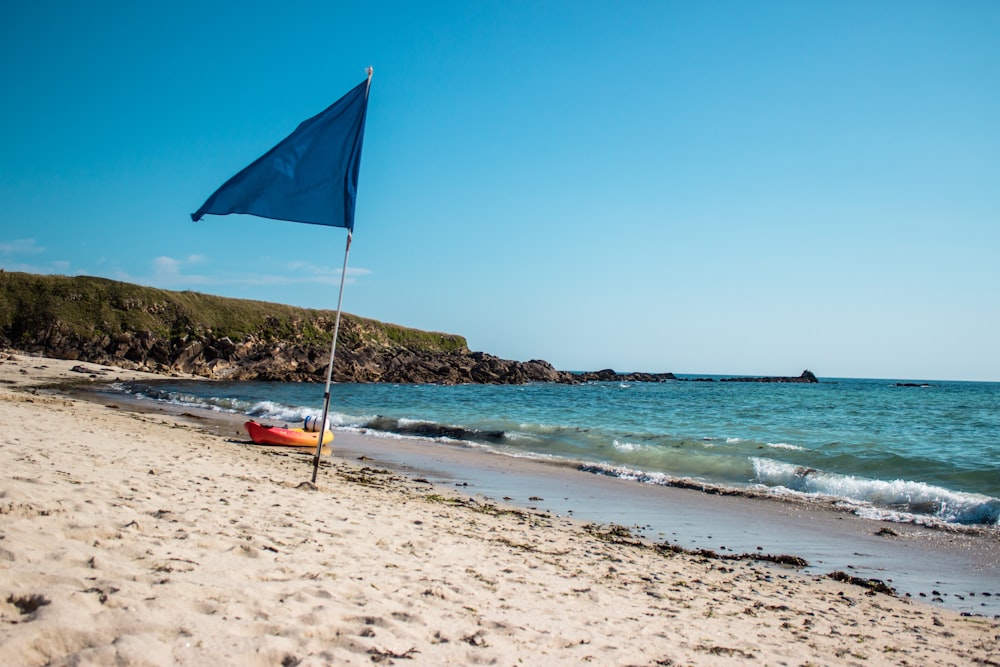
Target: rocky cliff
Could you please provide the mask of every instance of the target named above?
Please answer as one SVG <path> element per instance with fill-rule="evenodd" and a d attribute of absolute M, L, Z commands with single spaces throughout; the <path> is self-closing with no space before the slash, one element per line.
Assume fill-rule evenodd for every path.
<path fill-rule="evenodd" d="M 295 381 L 322 381 L 325 377 L 336 313 L 186 292 L 174 292 L 92 277 L 43 276 L 0 271 L 0 345 L 54 357 L 163 373 L 186 373 L 217 379 Z M 558 371 L 545 361 L 513 361 L 469 350 L 465 338 L 455 335 L 417 330 L 346 314 L 342 316 L 333 376 L 336 381 L 451 384 L 472 383 L 580 382 L 590 379 L 632 378 L 609 371 L 582 375 Z"/>

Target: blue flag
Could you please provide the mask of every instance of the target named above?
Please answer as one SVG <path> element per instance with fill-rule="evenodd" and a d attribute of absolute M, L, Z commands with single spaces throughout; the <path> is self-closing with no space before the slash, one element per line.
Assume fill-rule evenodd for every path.
<path fill-rule="evenodd" d="M 190 216 L 196 222 L 206 214 L 222 215 L 240 213 L 275 219 L 353 229 L 358 178 L 367 107 L 369 79 L 357 86 L 321 113 L 301 123 L 295 131 L 269 151 L 230 179 L 208 198 L 201 208 Z"/>

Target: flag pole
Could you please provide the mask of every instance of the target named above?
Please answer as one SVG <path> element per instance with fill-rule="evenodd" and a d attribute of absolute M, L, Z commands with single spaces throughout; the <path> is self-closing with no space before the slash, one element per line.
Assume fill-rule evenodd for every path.
<path fill-rule="evenodd" d="M 326 432 L 330 401 L 330 389 L 341 316 L 343 296 L 347 270 L 349 253 L 351 245 L 354 225 L 350 225 L 348 230 L 338 298 L 337 309 L 329 362 L 325 380 L 324 401 L 316 449 L 313 462 L 313 468 L 311 481 L 314 485 L 317 478 L 319 463 L 322 451 L 323 442 Z M 366 103 L 374 68 L 370 66 L 367 69 L 367 85 L 365 93 Z"/>
<path fill-rule="evenodd" d="M 327 421 L 329 413 L 330 397 L 330 389 L 342 309 L 342 304 L 349 254 L 352 238 L 352 231 L 348 230 L 345 252 L 340 284 L 336 316 L 330 355 L 330 359 L 326 375 L 323 408 L 320 424 L 316 450 L 313 463 L 312 483 L 316 482 L 320 458 L 324 439 L 327 427 Z"/>

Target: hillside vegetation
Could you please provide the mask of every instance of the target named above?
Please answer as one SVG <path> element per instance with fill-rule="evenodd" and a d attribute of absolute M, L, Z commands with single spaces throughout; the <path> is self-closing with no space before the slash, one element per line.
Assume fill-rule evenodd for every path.
<path fill-rule="evenodd" d="M 319 381 L 324 377 L 337 313 L 258 301 L 220 297 L 190 291 L 176 292 L 88 276 L 70 277 L 0 271 L 0 345 L 55 357 L 168 373 L 191 373 L 215 378 Z M 545 362 L 510 362 L 479 352 L 470 352 L 465 337 L 389 324 L 344 313 L 341 320 L 334 377 L 337 381 L 462 383 L 467 382 L 516 383 L 537 380 L 559 380 L 561 376 Z"/>
<path fill-rule="evenodd" d="M 291 341 L 330 344 L 335 311 L 307 309 L 267 302 L 220 297 L 190 291 L 176 292 L 94 277 L 71 277 L 3 272 L 0 276 L 0 332 L 12 345 L 19 345 L 56 326 L 68 333 L 86 337 L 111 336 L 131 332 L 149 332 L 159 337 L 174 339 L 206 334 L 238 340 L 254 336 L 266 341 Z M 344 312 L 341 325 L 359 338 L 356 342 L 386 346 L 397 346 L 416 351 L 459 352 L 467 350 L 466 340 L 460 336 L 423 331 L 358 317 Z"/>
<path fill-rule="evenodd" d="M 46 356 L 170 374 L 180 373 L 235 380 L 319 381 L 325 380 L 336 313 L 252 300 L 227 298 L 188 291 L 176 292 L 94 277 L 68 277 L 0 271 L 0 348 L 9 347 Z M 546 360 L 510 361 L 482 352 L 470 352 L 465 337 L 389 324 L 344 313 L 341 318 L 333 380 L 342 382 L 523 384 L 529 382 L 582 383 L 596 381 L 662 382 L 678 380 L 672 373 L 618 372 L 611 369 L 583 372 L 557 371 Z M 817 378 L 808 370 L 796 377 L 726 378 L 722 381 L 817 383 Z"/>

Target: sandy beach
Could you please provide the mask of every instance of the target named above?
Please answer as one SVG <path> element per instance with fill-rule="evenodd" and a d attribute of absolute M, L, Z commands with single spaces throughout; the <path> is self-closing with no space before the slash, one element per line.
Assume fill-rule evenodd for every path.
<path fill-rule="evenodd" d="M 780 564 L 666 549 L 610 524 L 593 524 L 544 507 L 524 508 L 360 460 L 365 441 L 355 435 L 324 460 L 316 485 L 309 484 L 310 455 L 265 447 L 182 415 L 127 410 L 40 386 L 56 382 L 129 379 L 140 373 L 0 352 L 0 596 L 0 665 L 181 665 L 482 664 L 509 665 L 1000 665 L 1000 619 L 966 614 Z"/>

